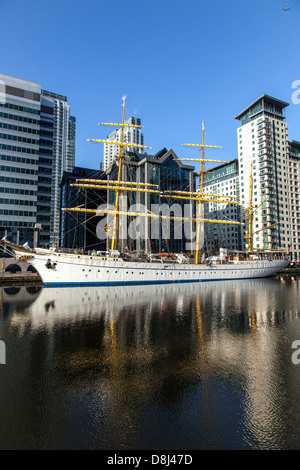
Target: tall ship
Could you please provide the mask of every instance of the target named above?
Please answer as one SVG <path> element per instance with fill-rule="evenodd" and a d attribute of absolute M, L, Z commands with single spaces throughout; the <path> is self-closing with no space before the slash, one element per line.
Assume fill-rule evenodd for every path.
<path fill-rule="evenodd" d="M 231 252 L 223 248 L 217 256 L 205 258 L 202 248 L 204 223 L 242 224 L 236 221 L 208 219 L 204 216 L 204 202 L 213 202 L 229 204 L 237 204 L 232 197 L 203 193 L 204 162 L 221 162 L 217 160 L 204 159 L 204 148 L 221 148 L 204 144 L 204 124 L 202 128 L 202 144 L 183 144 L 200 149 L 200 158 L 181 159 L 200 163 L 198 187 L 193 191 L 160 190 L 159 186 L 154 184 L 126 180 L 126 174 L 123 170 L 128 156 L 124 151 L 125 147 L 149 148 L 142 145 L 128 143 L 124 137 L 124 129 L 131 127 L 137 128 L 142 126 L 125 122 L 125 97 L 123 97 L 122 123 L 101 123 L 102 125 L 113 126 L 120 129 L 120 140 L 116 141 L 89 139 L 95 142 L 108 143 L 119 147 L 117 162 L 118 168 L 116 180 L 78 179 L 74 185 L 83 188 L 93 187 L 113 194 L 113 207 L 108 206 L 100 209 L 87 209 L 80 207 L 62 208 L 67 211 L 112 217 L 112 223 L 107 229 L 110 246 L 104 251 L 87 252 L 79 250 L 71 252 L 57 248 L 49 249 L 16 245 L 3 238 L 1 243 L 11 250 L 17 261 L 25 261 L 35 267 L 45 286 L 110 285 L 156 284 L 177 283 L 184 283 L 259 278 L 275 276 L 279 270 L 284 269 L 290 262 L 288 253 L 283 250 L 252 250 L 252 216 L 255 210 L 250 200 L 247 216 L 248 222 L 248 246 L 245 252 Z M 145 251 L 139 255 L 131 253 L 122 246 L 118 237 L 124 218 L 135 218 L 146 220 L 153 217 L 161 225 L 167 218 L 173 223 L 192 224 L 195 235 L 195 239 L 190 253 L 154 253 Z M 124 208 L 123 201 L 129 193 L 158 195 L 159 199 L 172 197 L 178 200 L 188 201 L 192 209 L 189 217 L 176 214 L 172 217 L 149 211 L 145 207 L 139 211 Z"/>

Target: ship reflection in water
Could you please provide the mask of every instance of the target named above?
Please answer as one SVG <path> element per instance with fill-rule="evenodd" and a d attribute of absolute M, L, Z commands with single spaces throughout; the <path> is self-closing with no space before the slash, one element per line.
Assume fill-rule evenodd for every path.
<path fill-rule="evenodd" d="M 292 363 L 292 342 L 300 338 L 299 305 L 300 282 L 283 283 L 275 279 L 161 286 L 52 288 L 0 288 L 0 338 L 6 345 L 6 365 L 0 365 L 0 398 L 1 404 L 0 449 L 157 449 L 299 449 L 300 404 L 299 400 L 300 366 Z"/>

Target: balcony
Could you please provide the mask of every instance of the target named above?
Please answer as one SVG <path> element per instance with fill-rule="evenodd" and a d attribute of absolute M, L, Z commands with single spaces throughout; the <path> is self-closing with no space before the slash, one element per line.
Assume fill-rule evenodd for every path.
<path fill-rule="evenodd" d="M 272 210 L 271 208 L 266 208 L 268 209 L 264 209 L 262 213 L 263 215 L 263 217 L 269 217 L 267 218 L 273 217 L 271 218 L 276 218 L 277 214 L 276 211 Z"/>
<path fill-rule="evenodd" d="M 258 128 L 256 129 L 261 130 L 266 129 L 270 130 L 271 128 L 271 124 L 269 122 L 265 121 L 262 122 L 258 124 Z"/>
<path fill-rule="evenodd" d="M 268 142 L 264 142 L 266 141 L 263 142 L 258 145 L 262 147 L 259 147 L 259 150 L 265 150 L 271 152 L 270 155 L 271 155 L 273 150 L 273 146 Z"/>
<path fill-rule="evenodd" d="M 261 164 L 273 165 L 274 164 L 274 160 L 273 155 L 272 153 L 266 153 L 261 157 L 259 158 L 261 158 L 260 163 Z"/>
<path fill-rule="evenodd" d="M 273 178 L 274 176 L 274 174 L 272 170 L 262 170 L 260 173 L 260 178 L 265 177 L 267 180 Z"/>
<path fill-rule="evenodd" d="M 270 189 L 271 190 L 266 190 L 264 194 L 262 195 L 265 197 L 275 197 L 275 193 L 274 191 Z"/>
<path fill-rule="evenodd" d="M 263 183 L 262 184 L 262 189 L 270 190 L 274 190 L 275 189 L 273 183 L 273 181 L 271 180 L 267 180 Z"/>

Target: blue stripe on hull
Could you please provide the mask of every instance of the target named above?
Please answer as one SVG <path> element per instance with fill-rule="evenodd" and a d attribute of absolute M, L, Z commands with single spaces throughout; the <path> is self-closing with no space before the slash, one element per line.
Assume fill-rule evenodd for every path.
<path fill-rule="evenodd" d="M 103 282 L 68 282 L 64 283 L 62 282 L 58 282 L 44 283 L 44 287 L 64 287 L 87 286 L 114 286 L 118 285 L 122 286 L 133 285 L 146 285 L 163 284 L 186 283 L 213 282 L 214 281 L 230 281 L 239 280 L 258 279 L 260 276 L 252 276 L 254 277 L 240 278 L 241 277 L 233 278 L 204 279 L 192 280 L 176 280 L 154 281 L 137 281 Z M 277 275 L 275 274 L 271 275 L 265 276 L 260 277 L 262 278 L 267 277 L 273 277 Z"/>

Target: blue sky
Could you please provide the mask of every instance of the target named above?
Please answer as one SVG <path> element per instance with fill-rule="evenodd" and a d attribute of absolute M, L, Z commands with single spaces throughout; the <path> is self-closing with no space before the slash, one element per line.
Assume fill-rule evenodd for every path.
<path fill-rule="evenodd" d="M 290 139 L 300 140 L 300 104 L 292 104 L 292 83 L 300 78 L 300 37 L 299 32 L 300 0 L 291 0 L 292 9 L 287 13 L 282 10 L 286 5 L 286 0 L 185 0 L 126 0 L 86 0 L 81 2 L 73 0 L 0 0 L 1 39 L 0 72 L 42 84 L 43 89 L 66 95 L 73 115 L 77 117 L 76 165 L 97 169 L 103 158 L 103 145 L 87 142 L 89 138 L 106 138 L 109 129 L 98 126 L 98 122 L 120 122 L 122 95 L 127 94 L 126 117 L 135 116 L 142 118 L 145 145 L 152 147 L 151 154 L 164 147 L 173 148 L 179 157 L 191 158 L 197 156 L 194 150 L 183 147 L 182 143 L 201 143 L 201 120 L 205 118 L 206 144 L 222 146 L 221 150 L 207 150 L 206 156 L 222 160 L 228 160 L 237 156 L 236 130 L 238 123 L 233 117 L 264 92 L 290 104 L 286 111 Z"/>

